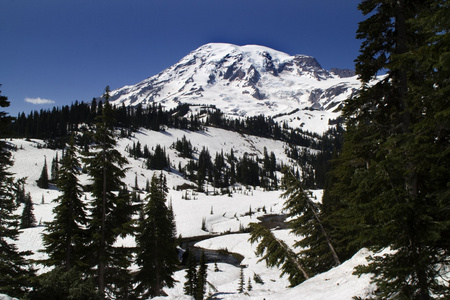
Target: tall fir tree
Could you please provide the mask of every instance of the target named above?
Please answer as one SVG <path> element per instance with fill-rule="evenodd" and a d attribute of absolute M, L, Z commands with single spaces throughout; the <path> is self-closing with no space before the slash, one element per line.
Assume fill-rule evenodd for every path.
<path fill-rule="evenodd" d="M 19 217 L 15 213 L 17 206 L 15 199 L 15 194 L 13 188 L 14 184 L 11 174 L 8 170 L 12 165 L 11 154 L 8 144 L 4 140 L 0 140 L 0 233 L 0 293 L 5 293 L 14 297 L 22 297 L 29 286 L 29 278 L 33 275 L 33 271 L 24 256 L 31 253 L 19 251 L 14 243 L 18 238 L 19 233 L 18 229 L 19 223 L 18 221 Z M 6 112 L 0 110 L 0 136 L 3 137 L 11 121 L 11 119 Z M 9 102 L 6 96 L 0 95 L 0 107 L 4 108 L 9 106 Z"/>
<path fill-rule="evenodd" d="M 287 275 L 291 286 L 296 286 L 305 280 L 310 278 L 309 272 L 302 263 L 301 259 L 284 241 L 277 239 L 272 231 L 259 223 L 251 223 L 250 226 L 251 234 L 249 240 L 252 243 L 258 243 L 255 253 L 259 256 L 261 256 L 261 260 L 264 260 L 269 267 L 278 266 L 282 271 L 281 276 Z"/>
<path fill-rule="evenodd" d="M 448 179 L 450 175 L 449 92 L 449 4 L 442 0 L 365 0 L 360 3 L 359 8 L 368 18 L 359 25 L 357 37 L 363 40 L 359 57 L 356 62 L 356 70 L 363 82 L 360 94 L 346 102 L 343 113 L 346 119 L 346 131 L 342 153 L 337 160 L 332 175 L 334 180 L 330 193 L 334 202 L 329 205 L 337 209 L 334 216 L 343 248 L 371 247 L 376 253 L 388 247 L 393 251 L 370 258 L 368 266 L 357 269 L 361 273 L 373 273 L 373 280 L 378 287 L 373 296 L 377 299 L 410 299 L 425 300 L 450 296 L 449 283 L 443 273 L 448 266 L 450 221 Z M 373 85 L 369 83 L 378 73 L 386 70 L 386 75 Z"/>
<path fill-rule="evenodd" d="M 203 300 L 205 296 L 206 292 L 207 282 L 207 270 L 206 257 L 204 252 L 203 250 L 200 257 L 198 269 L 196 273 L 197 274 L 196 279 L 196 285 L 194 293 L 194 296 L 195 300 Z"/>
<path fill-rule="evenodd" d="M 49 187 L 49 182 L 48 169 L 46 160 L 45 158 L 43 167 L 41 173 L 41 174 L 37 182 L 38 187 L 42 188 L 43 189 L 48 189 Z"/>
<path fill-rule="evenodd" d="M 97 118 L 96 131 L 94 135 L 94 149 L 85 160 L 87 166 L 87 170 L 92 182 L 91 188 L 92 192 L 92 197 L 89 220 L 87 227 L 90 239 L 90 255 L 92 267 L 96 270 L 96 277 L 101 298 L 105 298 L 107 293 L 115 293 L 114 279 L 119 272 L 126 272 L 131 260 L 131 253 L 128 249 L 118 248 L 113 246 L 119 235 L 125 235 L 133 232 L 132 221 L 132 209 L 129 205 L 129 194 L 120 192 L 127 187 L 122 180 L 125 176 L 127 160 L 116 148 L 116 137 L 113 126 L 114 122 L 113 110 L 108 101 L 109 97 L 109 87 L 107 87 L 104 96 L 106 101 L 101 107 L 101 113 Z"/>
<path fill-rule="evenodd" d="M 163 295 L 163 287 L 173 287 L 175 281 L 173 275 L 176 269 L 178 263 L 176 234 L 174 232 L 174 224 L 169 209 L 165 204 L 168 191 L 165 178 L 162 173 L 159 177 L 154 173 L 151 181 L 150 192 L 146 199 L 147 203 L 144 206 L 143 217 L 140 221 L 138 233 L 136 237 L 137 247 L 136 262 L 140 268 L 135 277 L 137 284 L 136 291 L 140 296 L 145 298 L 159 296 Z"/>
<path fill-rule="evenodd" d="M 58 179 L 59 161 L 58 154 L 56 154 L 56 156 L 52 159 L 51 170 L 51 175 L 50 177 L 52 182 L 54 183 Z"/>
<path fill-rule="evenodd" d="M 188 252 L 187 259 L 186 274 L 185 276 L 186 280 L 183 288 L 185 295 L 194 296 L 196 288 L 197 278 L 196 260 L 194 255 L 190 252 L 192 251 L 187 250 Z"/>
<path fill-rule="evenodd" d="M 294 244 L 294 247 L 302 249 L 299 254 L 303 263 L 308 270 L 315 274 L 320 273 L 340 264 L 341 262 L 332 240 L 327 224 L 323 221 L 321 204 L 313 201 L 310 196 L 303 188 L 300 182 L 290 170 L 284 170 L 283 185 L 286 190 L 282 195 L 286 200 L 284 204 L 284 209 L 288 212 L 287 215 L 289 219 L 288 225 L 292 233 L 302 238 Z"/>
<path fill-rule="evenodd" d="M 242 265 L 240 268 L 240 275 L 239 279 L 238 290 L 237 288 L 238 293 L 244 293 L 245 289 L 245 281 L 244 272 L 244 268 Z"/>
<path fill-rule="evenodd" d="M 34 207 L 30 193 L 29 192 L 25 198 L 25 200 L 24 207 L 22 213 L 21 219 L 20 228 L 23 229 L 34 227 L 38 224 L 36 224 L 36 219 L 34 213 Z"/>
<path fill-rule="evenodd" d="M 56 178 L 58 179 L 56 183 L 62 194 L 55 200 L 56 204 L 53 210 L 54 219 L 47 224 L 46 232 L 43 236 L 43 242 L 49 258 L 46 263 L 53 266 L 60 267 L 68 271 L 73 267 L 87 267 L 81 266 L 85 254 L 86 233 L 84 228 L 87 223 L 87 215 L 85 205 L 81 199 L 83 191 L 78 179 L 81 166 L 76 152 L 76 148 L 72 137 L 66 150 L 65 156 L 63 157 L 61 167 L 58 172 Z"/>

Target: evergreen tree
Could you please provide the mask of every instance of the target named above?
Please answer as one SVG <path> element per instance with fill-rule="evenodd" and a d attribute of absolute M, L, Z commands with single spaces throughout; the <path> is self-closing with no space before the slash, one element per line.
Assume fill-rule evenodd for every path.
<path fill-rule="evenodd" d="M 53 208 L 54 220 L 48 223 L 46 232 L 43 236 L 43 242 L 49 257 L 47 264 L 63 268 L 64 270 L 68 271 L 73 267 L 81 264 L 85 260 L 83 259 L 86 235 L 84 227 L 87 223 L 86 207 L 81 198 L 83 191 L 78 179 L 81 166 L 77 156 L 73 138 L 72 138 L 62 160 L 62 164 L 57 176 L 58 179 L 56 183 L 62 194 L 54 201 L 58 204 Z"/>
<path fill-rule="evenodd" d="M 53 158 L 51 168 L 51 180 L 52 182 L 56 182 L 57 179 L 59 166 L 58 167 L 59 162 L 58 155 L 57 153 L 56 156 Z"/>
<path fill-rule="evenodd" d="M 25 203 L 26 195 L 25 190 L 25 186 L 26 178 L 20 178 L 13 183 L 13 188 L 16 205 L 19 205 Z"/>
<path fill-rule="evenodd" d="M 206 259 L 204 251 L 202 251 L 200 258 L 197 274 L 195 291 L 194 298 L 197 300 L 203 300 L 206 292 L 207 280 L 207 268 Z"/>
<path fill-rule="evenodd" d="M 147 202 L 144 206 L 143 217 L 140 221 L 138 232 L 136 239 L 137 244 L 136 251 L 136 262 L 140 267 L 135 277 L 137 283 L 136 290 L 142 297 L 151 297 L 163 295 L 163 287 L 173 287 L 175 281 L 173 275 L 179 262 L 176 249 L 177 243 L 174 227 L 173 219 L 168 208 L 165 203 L 168 191 L 165 178 L 162 174 L 158 177 L 154 174 L 151 181 L 150 192 L 146 199 Z"/>
<path fill-rule="evenodd" d="M 373 273 L 373 280 L 378 286 L 374 296 L 378 299 L 427 299 L 449 297 L 448 281 L 443 273 L 448 266 L 450 221 L 448 203 L 450 170 L 449 139 L 449 107 L 450 92 L 448 88 L 449 69 L 448 58 L 449 32 L 449 3 L 439 0 L 414 0 L 408 1 L 364 0 L 358 7 L 368 18 L 360 23 L 357 37 L 363 40 L 359 57 L 356 62 L 356 70 L 363 84 L 359 95 L 345 102 L 344 113 L 347 130 L 342 151 L 333 170 L 334 181 L 331 188 L 330 206 L 338 209 L 334 214 L 342 247 L 357 249 L 370 246 L 376 253 L 390 246 L 391 252 L 371 258 L 367 267 L 360 267 L 358 272 Z M 387 75 L 373 85 L 368 83 L 383 69 Z"/>
<path fill-rule="evenodd" d="M 282 276 L 287 274 L 292 287 L 299 284 L 310 277 L 308 269 L 306 270 L 301 261 L 299 256 L 283 241 L 276 238 L 271 230 L 258 223 L 250 223 L 251 235 L 249 240 L 252 244 L 258 242 L 259 242 L 256 251 L 256 255 L 262 256 L 261 260 L 264 260 L 269 267 L 278 266 L 282 271 Z"/>
<path fill-rule="evenodd" d="M 251 282 L 251 278 L 249 278 L 248 281 L 247 286 L 247 290 L 250 291 L 253 289 L 252 283 Z"/>
<path fill-rule="evenodd" d="M 242 265 L 240 268 L 240 274 L 238 290 L 239 293 L 244 293 L 245 289 L 245 284 L 244 269 Z"/>
<path fill-rule="evenodd" d="M 127 188 L 122 180 L 125 175 L 127 161 L 115 147 L 116 143 L 113 125 L 114 121 L 112 108 L 108 101 L 109 97 L 109 86 L 104 94 L 105 102 L 103 107 L 99 102 L 100 114 L 97 119 L 96 130 L 94 137 L 95 144 L 93 152 L 85 159 L 87 170 L 92 182 L 92 200 L 87 228 L 90 239 L 91 265 L 95 270 L 100 297 L 105 298 L 107 293 L 114 293 L 114 280 L 118 273 L 126 273 L 132 255 L 128 249 L 114 247 L 113 245 L 119 236 L 132 233 L 132 210 L 128 193 L 120 192 Z"/>
<path fill-rule="evenodd" d="M 303 250 L 300 253 L 303 265 L 313 273 L 320 273 L 340 264 L 340 260 L 333 244 L 328 230 L 322 219 L 321 203 L 315 203 L 303 189 L 300 182 L 291 171 L 287 170 L 284 173 L 283 183 L 286 190 L 282 196 L 286 199 L 284 207 L 288 212 L 287 216 L 289 219 L 288 224 L 294 234 L 302 238 L 293 245 Z"/>
<path fill-rule="evenodd" d="M 37 181 L 38 188 L 39 187 L 44 189 L 48 189 L 49 187 L 49 181 L 47 163 L 45 158 L 44 163 L 44 165 L 39 178 Z"/>
<path fill-rule="evenodd" d="M 29 292 L 26 299 L 35 300 L 58 299 L 85 300 L 97 300 L 99 296 L 95 288 L 95 283 L 92 279 L 85 276 L 75 268 L 72 268 L 69 272 L 64 268 L 56 268 L 39 276 L 35 282 L 32 291 Z"/>
<path fill-rule="evenodd" d="M 151 169 L 160 170 L 161 170 L 165 169 L 169 167 L 169 161 L 166 154 L 164 147 L 163 149 L 158 143 L 155 148 L 154 154 L 150 156 L 147 162 L 147 167 Z"/>
<path fill-rule="evenodd" d="M 187 265 L 185 278 L 186 278 L 183 289 L 185 294 L 188 295 L 193 296 L 195 295 L 197 279 L 197 273 L 195 257 L 188 249 L 189 253 L 188 251 Z"/>
<path fill-rule="evenodd" d="M 28 279 L 33 275 L 33 271 L 24 256 L 31 254 L 26 252 L 20 252 L 14 243 L 18 238 L 19 233 L 18 228 L 18 221 L 19 217 L 14 213 L 17 208 L 13 187 L 14 185 L 12 177 L 8 170 L 12 165 L 11 155 L 8 144 L 4 140 L 0 140 L 0 233 L 0 293 L 5 293 L 14 297 L 21 297 L 29 286 Z M 11 119 L 5 111 L 0 111 L 0 136 L 3 137 L 10 123 Z M 9 102 L 6 96 L 0 95 L 0 107 L 9 107 Z"/>
<path fill-rule="evenodd" d="M 28 193 L 25 199 L 25 201 L 24 206 L 21 218 L 20 228 L 22 229 L 34 227 L 36 226 L 36 221 L 33 210 L 34 210 L 34 206 L 32 200 L 31 195 Z"/>

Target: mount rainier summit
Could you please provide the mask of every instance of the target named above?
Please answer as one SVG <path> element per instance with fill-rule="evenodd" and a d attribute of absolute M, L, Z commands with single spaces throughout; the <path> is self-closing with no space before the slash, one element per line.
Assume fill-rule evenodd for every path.
<path fill-rule="evenodd" d="M 230 117 L 248 117 L 262 115 L 274 118 L 278 122 L 288 122 L 291 127 L 298 127 L 319 133 L 328 129 L 329 120 L 339 117 L 338 106 L 359 89 L 360 83 L 352 71 L 334 69 L 330 71 L 323 69 L 314 57 L 303 55 L 292 56 L 263 46 L 252 45 L 240 46 L 218 43 L 211 43 L 194 50 L 174 65 L 153 76 L 133 85 L 123 87 L 111 92 L 110 102 L 114 105 L 123 105 L 130 106 L 160 104 L 167 110 L 186 103 L 192 106 L 214 106 Z"/>

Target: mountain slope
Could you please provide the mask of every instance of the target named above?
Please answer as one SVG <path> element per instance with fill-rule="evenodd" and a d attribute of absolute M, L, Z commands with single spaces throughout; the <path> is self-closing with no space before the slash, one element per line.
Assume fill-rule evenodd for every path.
<path fill-rule="evenodd" d="M 169 190 L 168 198 L 173 206 L 177 228 L 177 233 L 183 237 L 190 237 L 202 235 L 211 235 L 211 239 L 206 239 L 196 244 L 199 248 L 228 251 L 242 255 L 246 282 L 257 274 L 263 280 L 264 284 L 253 283 L 253 290 L 242 294 L 237 293 L 240 277 L 240 267 L 225 263 L 218 263 L 219 272 L 214 272 L 215 267 L 213 262 L 208 264 L 208 281 L 212 283 L 217 290 L 208 287 L 208 292 L 221 299 L 294 299 L 300 297 L 307 299 L 324 299 L 351 300 L 353 296 L 361 296 L 370 291 L 369 276 L 359 277 L 352 275 L 353 267 L 363 262 L 367 252 L 361 252 L 348 262 L 325 273 L 316 276 L 294 288 L 288 288 L 289 283 L 286 277 L 280 277 L 281 271 L 277 268 L 269 268 L 255 256 L 255 246 L 248 243 L 249 235 L 245 233 L 226 234 L 230 232 L 236 232 L 251 222 L 259 222 L 258 217 L 268 214 L 283 214 L 283 200 L 280 196 L 283 190 L 266 191 L 258 187 L 235 186 L 231 195 L 211 192 L 215 189 L 210 185 L 206 188 L 210 193 L 195 193 L 193 189 L 181 190 L 178 186 L 191 183 L 175 170 L 171 172 L 163 171 L 167 177 Z M 180 157 L 172 145 L 174 141 L 185 136 L 196 150 L 193 157 L 198 160 L 198 152 L 203 146 L 207 147 L 212 155 L 218 152 L 227 153 L 232 150 L 238 158 L 246 153 L 261 158 L 265 147 L 275 152 L 278 161 L 286 165 L 294 163 L 285 155 L 283 142 L 207 127 L 205 131 L 194 132 L 170 128 L 159 132 L 144 130 L 136 132 L 132 138 L 122 138 L 118 140 L 117 149 L 124 155 L 128 156 L 127 147 L 138 141 L 152 149 L 158 144 L 163 145 L 174 166 L 180 164 L 185 165 L 188 160 Z M 40 189 L 36 183 L 45 160 L 49 163 L 52 157 L 61 156 L 63 151 L 43 148 L 44 141 L 38 140 L 13 139 L 8 141 L 16 149 L 13 153 L 15 163 L 10 171 L 14 173 L 16 178 L 27 177 L 25 190 L 30 193 L 34 206 L 34 212 L 40 226 L 22 230 L 17 246 L 22 251 L 30 250 L 35 253 L 28 258 L 38 260 L 46 258 L 46 254 L 38 251 L 43 249 L 41 234 L 45 231 L 45 223 L 53 219 L 53 209 L 56 204 L 53 200 L 61 194 L 53 185 L 48 189 Z M 147 179 L 159 171 L 146 169 L 144 159 L 128 157 L 129 162 L 125 180 L 131 191 L 137 183 L 140 189 L 144 189 Z M 176 284 L 174 288 L 165 290 L 169 296 L 164 299 L 192 299 L 184 294 L 183 289 L 185 270 L 175 273 Z M 298 238 L 287 230 L 274 230 L 277 237 L 292 245 Z M 133 246 L 135 242 L 131 236 L 119 241 L 117 246 Z M 84 174 L 79 177 L 82 184 L 89 183 L 88 175 Z M 320 200 L 323 191 L 313 190 L 313 196 Z M 40 274 L 50 269 L 37 265 Z M 91 194 L 87 192 L 81 198 L 88 202 Z M 201 227 L 204 219 L 206 231 Z M 142 199 L 147 195 L 141 190 Z M 212 234 L 222 234 L 216 238 Z M 16 213 L 21 213 L 22 206 Z"/>
<path fill-rule="evenodd" d="M 228 44 L 211 43 L 203 46 L 190 53 L 174 65 L 158 74 L 132 86 L 126 86 L 111 92 L 111 102 L 116 105 L 123 104 L 128 106 L 160 104 L 168 110 L 182 103 L 204 106 L 213 105 L 230 117 L 243 117 L 261 115 L 270 116 L 281 122 L 287 122 L 293 127 L 303 126 L 307 130 L 322 132 L 328 128 L 328 120 L 336 118 L 339 114 L 336 110 L 341 102 L 357 91 L 360 85 L 356 77 L 346 77 L 354 74 L 350 71 L 334 70 L 333 72 L 323 69 L 314 57 L 303 55 L 292 56 L 266 47 L 254 45 L 239 46 Z"/>

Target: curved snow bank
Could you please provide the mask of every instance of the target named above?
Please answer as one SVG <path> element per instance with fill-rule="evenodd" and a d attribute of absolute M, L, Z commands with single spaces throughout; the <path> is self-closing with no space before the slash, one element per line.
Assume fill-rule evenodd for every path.
<path fill-rule="evenodd" d="M 245 266 L 244 274 L 246 286 L 248 279 L 253 279 L 254 274 L 258 274 L 263 280 L 265 284 L 258 284 L 252 281 L 252 290 L 240 295 L 237 291 L 240 275 L 239 268 L 227 265 L 219 265 L 220 273 L 213 272 L 214 266 L 210 264 L 208 272 L 208 279 L 214 283 L 218 291 L 213 293 L 223 299 L 266 299 L 275 300 L 296 299 L 319 300 L 325 299 L 342 300 L 352 300 L 354 296 L 365 296 L 376 288 L 370 283 L 370 275 L 357 276 L 352 274 L 356 266 L 366 264 L 366 257 L 373 254 L 366 249 L 362 249 L 349 260 L 325 273 L 319 274 L 297 286 L 293 288 L 288 287 L 289 283 L 286 277 L 279 278 L 280 270 L 276 268 L 269 268 L 255 256 L 256 244 L 252 245 L 248 242 L 249 234 L 233 234 L 213 238 L 199 242 L 196 246 L 213 250 L 223 249 L 243 255 L 245 259 L 241 262 Z M 296 237 L 287 230 L 278 230 L 274 232 L 276 236 L 291 245 L 295 242 Z M 182 284 L 178 288 L 169 291 L 169 299 L 182 299 Z M 177 281 L 184 282 L 184 272 L 178 275 Z M 220 281 L 216 277 L 220 276 Z"/>
<path fill-rule="evenodd" d="M 288 289 L 284 292 L 278 293 L 270 296 L 270 299 L 276 300 L 279 299 L 295 299 L 301 294 L 302 299 L 315 300 L 327 299 L 344 300 L 350 300 L 355 296 L 364 296 L 370 293 L 374 288 L 374 286 L 370 284 L 370 275 L 357 276 L 352 274 L 355 266 L 366 264 L 366 257 L 371 254 L 367 249 L 362 249 L 349 260 L 325 273 L 319 274 L 314 277 L 291 289 Z"/>
<path fill-rule="evenodd" d="M 13 298 L 5 294 L 0 294 L 0 300 L 18 300 L 17 298 Z"/>

